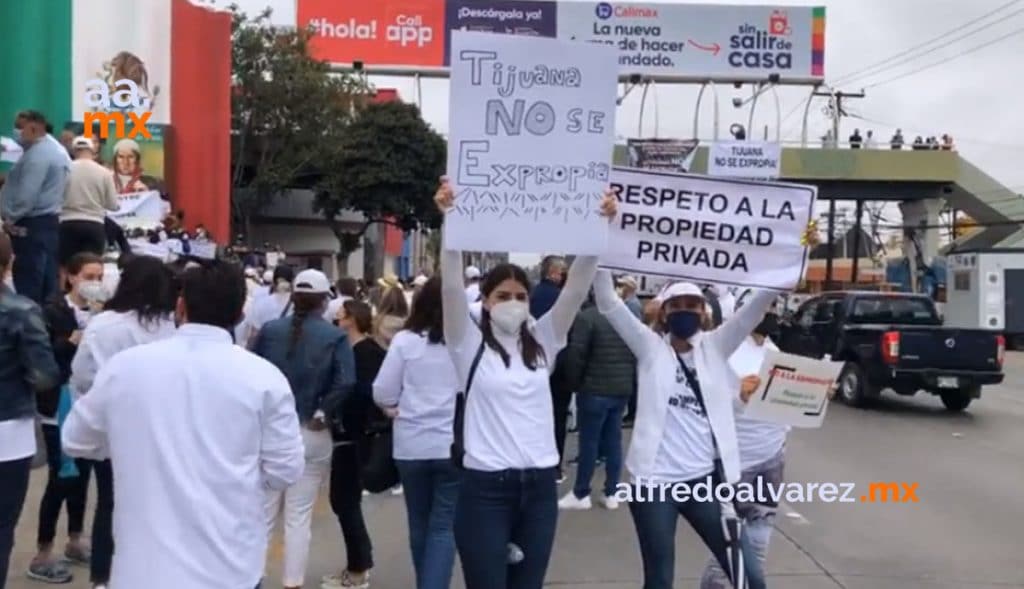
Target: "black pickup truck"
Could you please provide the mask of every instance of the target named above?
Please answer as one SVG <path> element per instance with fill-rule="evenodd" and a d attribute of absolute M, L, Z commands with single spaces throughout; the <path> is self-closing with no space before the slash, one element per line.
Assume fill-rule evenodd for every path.
<path fill-rule="evenodd" d="M 932 301 L 925 296 L 911 294 L 843 291 L 826 293 L 804 302 L 790 319 L 782 323 L 778 345 L 785 352 L 820 358 L 827 354 L 834 360 L 846 362 L 840 381 L 839 396 L 846 404 L 863 407 L 878 396 L 882 389 L 890 388 L 900 395 L 913 395 L 922 389 L 940 396 L 945 407 L 951 411 L 962 411 L 980 394 L 982 385 L 1002 383 L 1004 376 L 1002 371 L 1005 343 L 1003 336 L 987 330 L 946 328 Z"/>

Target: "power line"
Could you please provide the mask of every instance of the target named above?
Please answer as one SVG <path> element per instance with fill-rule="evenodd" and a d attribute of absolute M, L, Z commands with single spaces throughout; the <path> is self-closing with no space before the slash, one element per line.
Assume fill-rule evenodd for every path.
<path fill-rule="evenodd" d="M 1011 6 L 1020 3 L 1022 0 L 1012 0 L 995 9 L 976 18 L 942 33 L 924 42 L 902 51 L 880 61 L 845 75 L 841 76 L 837 79 L 836 84 L 848 84 L 850 80 L 858 78 L 864 77 L 864 73 L 875 69 L 930 45 L 937 42 L 946 40 L 949 35 L 955 33 L 992 16 Z M 987 25 L 997 24 L 1004 21 L 998 21 Z"/>
<path fill-rule="evenodd" d="M 910 77 L 933 68 L 945 65 L 952 61 L 974 53 L 981 50 L 1006 40 L 1014 36 L 1024 32 L 1024 27 L 1013 30 L 1009 33 L 964 51 L 952 57 L 948 57 L 902 74 L 865 86 L 864 89 L 869 89 L 884 85 Z"/>

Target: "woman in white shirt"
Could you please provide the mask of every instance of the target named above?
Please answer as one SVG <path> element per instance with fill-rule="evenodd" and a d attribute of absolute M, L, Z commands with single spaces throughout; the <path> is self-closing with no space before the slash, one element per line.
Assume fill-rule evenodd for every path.
<path fill-rule="evenodd" d="M 115 293 L 105 305 L 105 310 L 91 318 L 82 336 L 71 366 L 70 388 L 74 395 L 85 395 L 91 389 L 97 372 L 120 351 L 173 336 L 176 329 L 173 317 L 177 296 L 173 272 L 158 259 L 146 255 L 130 259 L 122 271 Z M 97 488 L 97 502 L 92 531 L 91 580 L 96 587 L 105 586 L 109 579 L 114 547 L 112 531 L 113 497 L 113 481 L 110 460 L 92 462 Z"/>
<path fill-rule="evenodd" d="M 783 480 L 784 458 L 784 448 L 789 426 L 757 420 L 746 416 L 741 411 L 736 413 L 735 424 L 742 469 L 741 482 L 757 485 L 757 479 L 763 479 L 765 489 L 770 485 L 779 488 Z M 777 333 L 779 326 L 776 302 L 729 359 L 729 364 L 735 373 L 742 376 L 759 374 L 767 352 L 779 350 L 770 338 Z M 763 571 L 778 504 L 769 499 L 764 503 L 758 503 L 754 502 L 736 502 L 736 514 L 744 520 L 743 531 Z M 712 558 L 708 562 L 700 585 L 701 589 L 729 589 L 733 586 L 716 559 Z"/>
<path fill-rule="evenodd" d="M 465 470 L 455 517 L 455 536 L 467 589 L 540 589 L 543 584 L 553 543 L 558 514 L 556 472 L 560 457 L 555 443 L 550 375 L 556 356 L 566 346 L 569 329 L 584 300 L 597 267 L 597 256 L 577 256 L 565 285 L 552 309 L 535 321 L 530 319 L 528 299 L 530 284 L 524 269 L 511 264 L 498 265 L 481 285 L 482 312 L 479 326 L 471 320 L 461 270 L 461 251 L 443 251 L 441 256 L 445 339 L 466 398 L 463 434 Z M 444 183 L 434 199 L 444 214 L 456 204 L 450 185 Z M 614 196 L 607 194 L 601 204 L 601 214 L 613 218 L 617 208 Z M 510 543 L 517 546 L 515 564 L 509 566 Z"/>
<path fill-rule="evenodd" d="M 718 329 L 702 334 L 701 329 L 710 322 L 702 289 L 691 283 L 674 283 L 659 295 L 660 309 L 657 326 L 664 336 L 639 322 L 616 294 L 609 272 L 599 271 L 594 286 L 597 305 L 637 358 L 638 388 L 637 415 L 626 463 L 635 484 L 626 495 L 637 531 L 644 568 L 644 589 L 669 589 L 673 588 L 676 524 L 681 514 L 692 526 L 724 568 L 728 568 L 726 557 L 727 543 L 721 520 L 722 507 L 715 500 L 701 501 L 694 497 L 678 502 L 670 487 L 685 482 L 692 490 L 697 483 L 738 482 L 740 468 L 733 414 L 740 384 L 727 361 L 760 320 L 776 295 L 770 292 L 760 293 Z M 765 583 L 761 567 L 744 538 L 743 547 L 749 589 L 764 589 Z"/>
<path fill-rule="evenodd" d="M 387 413 L 394 416 L 394 455 L 402 482 L 407 511 L 410 544 L 416 576 L 416 589 L 447 589 L 450 585 L 455 556 L 453 524 L 461 475 L 450 459 L 456 393 L 459 386 L 452 360 L 444 341 L 440 278 L 433 278 L 428 281 L 414 299 L 411 313 L 403 329 L 393 339 L 373 386 L 374 401 Z"/>

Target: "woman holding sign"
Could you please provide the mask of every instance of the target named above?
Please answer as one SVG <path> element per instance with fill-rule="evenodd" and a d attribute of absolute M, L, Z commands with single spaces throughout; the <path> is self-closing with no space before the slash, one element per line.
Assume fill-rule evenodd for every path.
<path fill-rule="evenodd" d="M 464 428 L 456 421 L 452 458 L 464 467 L 462 487 L 455 519 L 455 535 L 467 589 L 538 589 L 542 587 L 554 539 L 558 511 L 556 477 L 559 456 L 554 437 L 553 411 L 549 377 L 556 356 L 566 346 L 569 329 L 586 296 L 599 260 L 595 256 L 579 256 L 573 264 L 566 283 L 552 309 L 535 321 L 530 318 L 528 299 L 530 286 L 526 273 L 518 265 L 502 264 L 490 271 L 481 286 L 482 309 L 479 326 L 471 320 L 461 272 L 461 251 L 443 251 L 441 261 L 444 326 L 444 337 L 465 395 Z M 444 215 L 455 205 L 453 192 L 445 181 L 434 199 Z M 613 219 L 618 206 L 613 195 L 606 194 L 601 207 L 602 215 Z"/>

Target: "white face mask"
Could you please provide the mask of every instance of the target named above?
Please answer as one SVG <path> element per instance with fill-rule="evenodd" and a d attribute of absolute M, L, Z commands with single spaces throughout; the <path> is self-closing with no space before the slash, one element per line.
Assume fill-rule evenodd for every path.
<path fill-rule="evenodd" d="M 514 335 L 518 334 L 521 327 L 529 316 L 529 307 L 527 303 L 513 300 L 499 303 L 493 306 L 490 310 L 490 318 L 492 323 L 500 330 L 509 335 Z"/>
<path fill-rule="evenodd" d="M 78 291 L 81 297 L 90 303 L 104 303 L 109 299 L 106 287 L 99 281 L 82 281 L 78 287 Z"/>

